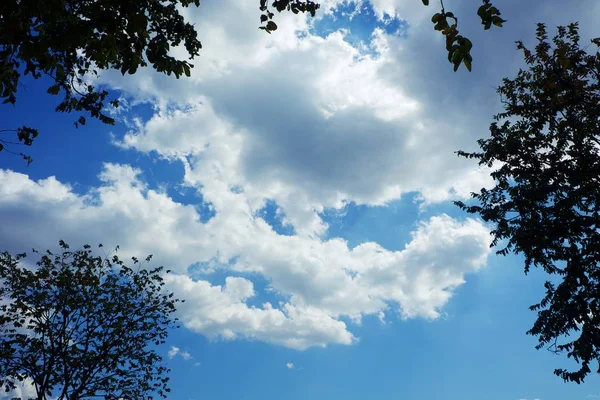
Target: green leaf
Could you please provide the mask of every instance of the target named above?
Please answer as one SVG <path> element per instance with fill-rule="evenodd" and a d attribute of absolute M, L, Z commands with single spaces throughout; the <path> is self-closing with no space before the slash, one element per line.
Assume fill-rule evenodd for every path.
<path fill-rule="evenodd" d="M 479 7 L 477 11 L 477 15 L 481 18 L 485 18 L 486 12 L 486 7 L 482 5 L 482 6 Z"/>
<path fill-rule="evenodd" d="M 278 30 L 276 29 L 278 28 L 274 21 L 269 21 L 266 25 L 267 30 L 272 31 Z"/>
<path fill-rule="evenodd" d="M 500 27 L 502 27 L 502 24 L 507 21 L 499 17 L 495 16 L 492 18 L 492 22 L 495 26 Z"/>
<path fill-rule="evenodd" d="M 451 58 L 451 62 L 454 64 L 459 64 L 461 63 L 463 58 L 463 53 L 459 50 L 457 50 L 453 52 Z"/>
<path fill-rule="evenodd" d="M 50 86 L 47 91 L 47 93 L 54 95 L 56 95 L 58 94 L 60 90 L 60 86 L 57 84 Z"/>
<path fill-rule="evenodd" d="M 468 58 L 466 55 L 463 61 L 464 64 L 468 71 L 471 72 L 472 68 L 472 59 L 469 54 Z"/>
<path fill-rule="evenodd" d="M 465 53 L 469 53 L 473 46 L 471 41 L 468 39 L 463 37 L 463 43 L 462 45 L 465 52 Z"/>

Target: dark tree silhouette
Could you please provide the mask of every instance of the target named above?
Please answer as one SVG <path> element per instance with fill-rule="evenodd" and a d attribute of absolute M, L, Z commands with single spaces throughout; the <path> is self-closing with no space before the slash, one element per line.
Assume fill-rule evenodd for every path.
<path fill-rule="evenodd" d="M 37 399 L 77 400 L 99 397 L 107 399 L 150 399 L 154 396 L 166 397 L 169 371 L 163 364 L 154 347 L 164 343 L 170 327 L 175 326 L 177 319 L 170 319 L 178 300 L 163 290 L 162 267 L 151 269 L 140 268 L 138 260 L 133 258 L 136 269 L 129 268 L 116 256 L 93 256 L 89 245 L 73 252 L 69 251 L 69 246 L 60 241 L 61 252 L 55 255 L 48 251 L 41 258 L 34 269 L 23 266 L 24 253 L 14 257 L 6 252 L 0 255 L 0 386 L 9 391 L 16 383 L 28 380 L 33 383 Z"/>
<path fill-rule="evenodd" d="M 533 266 L 561 278 L 559 283 L 545 282 L 546 294 L 540 302 L 530 307 L 537 315 L 537 321 L 527 333 L 538 337 L 538 348 L 547 347 L 554 352 L 563 352 L 581 366 L 578 370 L 555 369 L 555 374 L 567 381 L 582 382 L 593 367 L 600 373 L 600 188 L 600 47 L 600 39 L 592 39 L 596 53 L 586 52 L 591 44 L 581 49 L 578 25 L 574 23 L 566 27 L 559 27 L 557 35 L 549 42 L 545 24 L 538 24 L 536 49 L 532 52 L 519 41 L 517 47 L 523 52 L 526 65 L 514 79 L 505 78 L 499 90 L 505 111 L 497 115 L 490 127 L 490 138 L 478 140 L 481 152 L 457 152 L 462 156 L 478 160 L 480 165 L 492 167 L 495 187 L 471 194 L 478 204 L 474 205 L 456 202 L 463 210 L 480 215 L 483 220 L 494 223 L 492 246 L 500 245 L 499 254 L 522 253 L 525 257 L 525 273 Z"/>

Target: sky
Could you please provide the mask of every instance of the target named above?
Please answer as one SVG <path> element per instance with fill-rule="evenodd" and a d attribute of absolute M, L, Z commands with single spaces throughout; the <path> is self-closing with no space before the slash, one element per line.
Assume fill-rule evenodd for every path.
<path fill-rule="evenodd" d="M 89 119 L 85 127 L 73 128 L 76 116 L 54 113 L 56 99 L 44 93 L 48 82 L 25 80 L 19 89 L 17 104 L 0 106 L 2 127 L 33 126 L 42 132 L 28 152 L 35 160 L 30 166 L 7 154 L 0 154 L 0 248 L 14 252 L 57 247 L 60 238 L 75 247 L 88 243 L 120 248 L 122 256 L 154 254 L 153 264 L 168 266 L 167 287 L 187 302 L 177 311 L 184 327 L 171 332 L 167 344 L 159 349 L 171 371 L 171 400 L 365 399 L 526 400 L 600 399 L 600 379 L 593 375 L 582 385 L 566 384 L 552 374 L 555 368 L 574 366 L 565 357 L 534 349 L 536 339 L 525 334 L 536 317 L 527 308 L 542 298 L 545 275 L 536 269 L 525 276 L 521 256 L 497 257 L 489 247 L 491 226 L 460 211 L 451 201 L 468 199 L 470 192 L 491 185 L 489 171 L 455 155 L 456 150 L 476 150 L 476 140 L 487 136 L 489 123 L 502 106 L 495 90 L 504 76 L 514 76 L 523 62 L 513 43 L 519 39 L 533 47 L 536 22 L 546 22 L 550 28 L 579 20 L 583 41 L 598 36 L 594 16 L 600 14 L 600 3 L 594 0 L 576 2 L 496 0 L 506 22 L 505 28 L 482 31 L 473 1 L 445 0 L 445 7 L 459 16 L 461 31 L 473 41 L 473 72 L 454 71 L 446 59 L 443 39 L 428 19 L 440 8 L 436 1 L 426 8 L 420 0 L 325 1 L 314 19 L 284 14 L 276 16 L 279 29 L 270 36 L 257 28 L 260 14 L 257 0 L 205 0 L 199 9 L 185 9 L 184 16 L 196 25 L 203 47 L 189 78 L 175 79 L 145 69 L 126 77 L 106 70 L 95 81 L 122 104 L 112 112 L 118 123 L 111 127 Z"/>

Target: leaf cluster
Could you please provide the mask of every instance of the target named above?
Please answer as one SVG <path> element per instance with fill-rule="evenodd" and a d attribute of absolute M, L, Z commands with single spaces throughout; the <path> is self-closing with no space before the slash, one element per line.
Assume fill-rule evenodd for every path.
<path fill-rule="evenodd" d="M 169 327 L 174 326 L 177 320 L 171 318 L 178 300 L 163 290 L 162 267 L 150 269 L 140 268 L 140 261 L 133 257 L 135 270 L 125 265 L 117 256 L 94 256 L 89 245 L 71 252 L 68 245 L 61 240 L 58 255 L 48 251 L 41 256 L 34 270 L 22 265 L 27 254 L 12 256 L 6 252 L 0 254 L 0 385 L 8 392 L 20 381 L 31 378 L 38 399 L 81 399 L 99 397 L 110 399 L 150 399 L 154 393 L 163 398 L 169 392 L 167 370 L 153 347 L 164 343 Z"/>
<path fill-rule="evenodd" d="M 600 200 L 600 44 L 600 39 L 594 39 L 595 54 L 580 46 L 579 26 L 575 23 L 558 29 L 556 36 L 550 41 L 544 24 L 537 24 L 537 46 L 531 51 L 520 41 L 517 46 L 523 53 L 527 68 L 520 70 L 515 80 L 506 78 L 498 89 L 505 111 L 496 115 L 490 127 L 490 138 L 478 140 L 481 151 L 471 153 L 460 151 L 458 155 L 478 160 L 479 164 L 492 168 L 495 187 L 471 194 L 477 205 L 457 204 L 462 209 L 494 224 L 492 246 L 501 246 L 497 252 L 502 255 L 519 252 L 525 256 L 525 273 L 535 266 L 561 278 L 558 283 L 545 282 L 545 297 L 530 309 L 537 312 L 537 319 L 528 334 L 538 337 L 538 348 L 547 347 L 554 352 L 563 352 L 579 364 L 578 370 L 555 369 L 555 374 L 567 381 L 581 383 L 593 367 L 600 374 Z"/>
<path fill-rule="evenodd" d="M 448 61 L 453 64 L 453 68 L 456 73 L 461 64 L 464 64 L 468 71 L 472 71 L 472 63 L 473 59 L 470 52 L 473 46 L 471 41 L 459 33 L 458 26 L 458 18 L 451 12 L 447 12 L 444 7 L 442 0 L 441 3 L 441 11 L 433 15 L 431 20 L 434 25 L 434 29 L 444 35 L 446 39 L 446 49 L 448 53 Z M 483 0 L 483 4 L 478 8 L 477 14 L 480 18 L 485 30 L 488 30 L 493 25 L 500 27 L 507 21 L 500 17 L 501 13 L 497 8 L 493 6 L 489 0 Z M 429 0 L 422 0 L 424 5 L 429 6 Z"/>
<path fill-rule="evenodd" d="M 286 11 L 290 11 L 295 14 L 308 12 L 313 18 L 321 5 L 310 0 L 275 0 L 271 5 L 271 7 L 279 12 Z M 277 29 L 277 24 L 273 21 L 274 13 L 269 9 L 268 0 L 260 0 L 260 9 L 263 13 L 260 17 L 261 25 L 259 29 L 263 30 L 269 34 Z M 263 27 L 262 24 L 266 24 Z"/>

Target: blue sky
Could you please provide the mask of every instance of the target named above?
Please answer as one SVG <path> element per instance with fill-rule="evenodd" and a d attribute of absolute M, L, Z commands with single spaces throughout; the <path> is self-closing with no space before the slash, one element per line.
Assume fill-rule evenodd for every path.
<path fill-rule="evenodd" d="M 591 7 L 599 12 L 597 1 L 582 1 L 565 9 L 563 2 L 505 2 L 500 8 L 508 22 L 505 29 L 483 32 L 468 1 L 445 2 L 459 16 L 465 33 L 474 41 L 474 72 L 453 72 L 445 58 L 442 39 L 428 21 L 438 6 L 423 7 L 419 0 L 375 0 L 358 4 L 329 0 L 313 21 L 291 15 L 278 15 L 279 31 L 267 36 L 256 28 L 259 13 L 254 0 L 207 1 L 187 15 L 197 26 L 204 48 L 190 79 L 177 81 L 145 70 L 124 78 L 113 72 L 103 73 L 98 82 L 124 101 L 111 128 L 89 119 L 86 127 L 73 128 L 74 116 L 54 113 L 54 99 L 45 93 L 45 82 L 23 81 L 16 106 L 0 106 L 3 128 L 26 124 L 40 129 L 41 135 L 28 151 L 36 161 L 28 167 L 18 158 L 0 154 L 0 247 L 13 251 L 54 247 L 60 238 L 74 245 L 87 243 L 120 246 L 124 255 L 154 254 L 154 261 L 175 271 L 168 287 L 187 301 L 179 315 L 185 327 L 172 333 L 162 352 L 171 370 L 172 399 L 399 399 L 551 400 L 600 398 L 600 379 L 594 375 L 584 385 L 564 384 L 551 371 L 569 364 L 564 358 L 534 349 L 535 339 L 525 335 L 536 316 L 526 308 L 541 298 L 545 276 L 538 270 L 524 276 L 520 257 L 498 258 L 487 249 L 489 227 L 457 210 L 451 203 L 490 183 L 487 171 L 453 155 L 456 149 L 475 149 L 475 140 L 486 135 L 491 116 L 501 108 L 493 88 L 503 76 L 514 76 L 521 62 L 513 41 L 532 43 L 536 21 L 546 21 L 550 27 L 580 19 L 584 41 L 595 36 Z"/>

